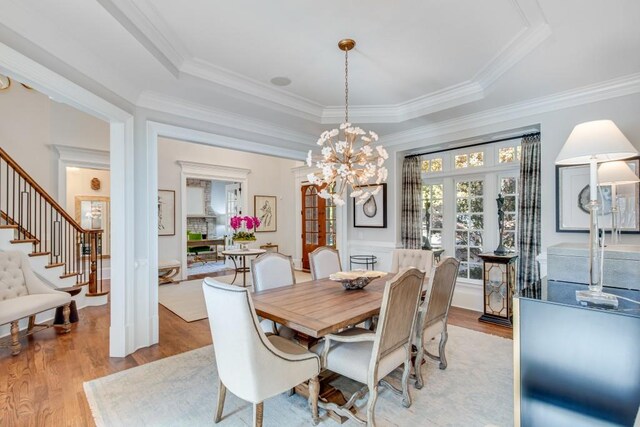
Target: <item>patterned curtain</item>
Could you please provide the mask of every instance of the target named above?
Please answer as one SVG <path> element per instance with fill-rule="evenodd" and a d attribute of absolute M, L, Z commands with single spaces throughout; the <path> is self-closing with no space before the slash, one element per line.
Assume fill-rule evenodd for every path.
<path fill-rule="evenodd" d="M 541 173 L 540 169 L 541 155 L 541 147 L 540 134 L 524 136 L 521 145 L 521 157 L 518 216 L 519 222 L 518 250 L 519 254 L 519 261 L 518 282 L 519 290 L 532 297 L 538 296 L 540 291 L 540 271 L 538 262 L 535 258 L 540 254 L 541 246 Z"/>
<path fill-rule="evenodd" d="M 401 236 L 403 247 L 409 249 L 421 249 L 421 220 L 420 216 L 421 212 L 421 182 L 420 159 L 417 157 L 410 157 L 404 159 L 402 171 L 402 198 L 401 221 Z"/>

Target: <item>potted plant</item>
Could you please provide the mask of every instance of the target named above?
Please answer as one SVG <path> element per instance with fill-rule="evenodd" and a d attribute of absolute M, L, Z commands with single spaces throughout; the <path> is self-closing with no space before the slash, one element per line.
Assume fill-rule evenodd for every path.
<path fill-rule="evenodd" d="M 232 238 L 234 242 L 239 244 L 241 250 L 247 251 L 249 242 L 256 241 L 255 231 L 261 224 L 260 220 L 256 217 L 236 215 L 230 218 L 230 225 L 234 232 Z"/>

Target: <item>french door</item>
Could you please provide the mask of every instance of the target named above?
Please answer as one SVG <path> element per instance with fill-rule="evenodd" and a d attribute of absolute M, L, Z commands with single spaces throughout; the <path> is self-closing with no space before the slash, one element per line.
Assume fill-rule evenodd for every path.
<path fill-rule="evenodd" d="M 309 258 L 308 256 L 312 251 L 321 246 L 328 246 L 335 247 L 336 243 L 336 207 L 332 200 L 323 199 L 317 195 L 322 188 L 315 185 L 304 185 L 301 187 L 302 209 L 302 261 L 303 270 L 310 270 Z"/>

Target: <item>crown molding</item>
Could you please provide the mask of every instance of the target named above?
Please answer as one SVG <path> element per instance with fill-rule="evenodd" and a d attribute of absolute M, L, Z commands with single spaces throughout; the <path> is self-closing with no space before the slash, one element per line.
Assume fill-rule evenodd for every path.
<path fill-rule="evenodd" d="M 637 93 L 640 93 L 640 72 L 626 76 L 558 93 L 500 107 L 424 126 L 414 128 L 409 130 L 383 136 L 385 145 L 389 147 L 412 143 L 432 137 L 503 122 L 595 102 Z"/>
<path fill-rule="evenodd" d="M 317 135 L 313 135 L 295 131 L 266 122 L 200 104 L 188 102 L 181 99 L 153 92 L 143 92 L 136 103 L 140 107 L 214 124 L 265 136 L 309 148 L 317 139 Z"/>
<path fill-rule="evenodd" d="M 484 98 L 484 88 L 476 82 L 470 81 L 422 96 L 403 103 L 392 105 L 358 106 L 349 106 L 349 115 L 351 120 L 366 123 L 398 123 L 418 117 L 478 100 Z M 331 106 L 324 109 L 322 119 L 322 124 L 341 123 L 344 117 L 344 106 Z"/>
<path fill-rule="evenodd" d="M 230 96 L 276 111 L 322 124 L 340 123 L 343 118 L 344 106 L 324 106 L 312 100 L 237 73 L 191 55 L 148 0 L 99 0 L 105 9 L 177 78 L 184 74 L 214 83 L 217 89 Z M 355 105 L 350 108 L 350 116 L 356 121 L 366 123 L 398 123 L 482 99 L 486 94 L 486 89 L 508 70 L 532 51 L 550 35 L 551 31 L 536 0 L 511 0 L 511 4 L 517 11 L 524 28 L 480 70 L 469 80 L 398 104 L 382 105 Z"/>
<path fill-rule="evenodd" d="M 203 174 L 208 175 L 222 176 L 226 179 L 246 179 L 251 172 L 251 169 L 241 168 L 223 165 L 219 165 L 181 160 L 175 161 L 180 165 L 182 173 L 187 175 L 192 174 L 199 175 Z"/>

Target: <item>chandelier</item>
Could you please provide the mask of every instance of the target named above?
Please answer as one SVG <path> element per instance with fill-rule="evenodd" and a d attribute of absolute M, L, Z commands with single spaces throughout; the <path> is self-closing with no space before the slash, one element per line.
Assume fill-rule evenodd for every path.
<path fill-rule="evenodd" d="M 322 187 L 319 196 L 326 199 L 332 199 L 337 206 L 345 205 L 344 195 L 348 187 L 352 188 L 349 196 L 356 198 L 356 204 L 363 204 L 371 197 L 376 195 L 382 188 L 381 183 L 386 181 L 388 173 L 384 163 L 388 156 L 386 149 L 378 143 L 378 135 L 372 131 L 367 132 L 359 127 L 353 125 L 349 122 L 348 107 L 348 53 L 355 45 L 355 41 L 351 39 L 345 39 L 338 42 L 338 47 L 345 52 L 345 120 L 338 128 L 323 132 L 317 142 L 321 148 L 321 156 L 314 158 L 312 149 L 308 151 L 307 162 L 308 167 L 315 165 L 321 172 L 307 174 L 308 181 L 313 184 Z"/>

